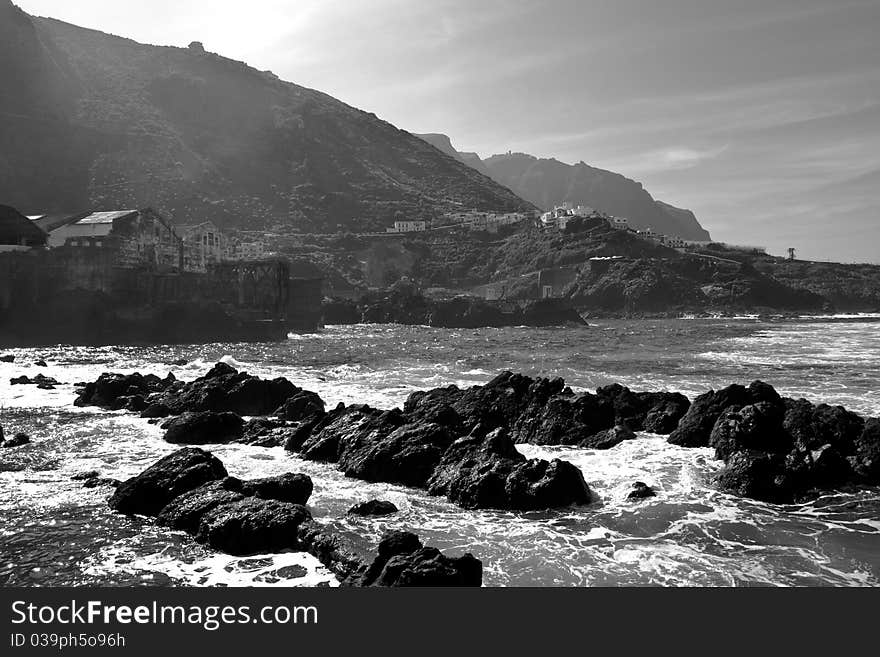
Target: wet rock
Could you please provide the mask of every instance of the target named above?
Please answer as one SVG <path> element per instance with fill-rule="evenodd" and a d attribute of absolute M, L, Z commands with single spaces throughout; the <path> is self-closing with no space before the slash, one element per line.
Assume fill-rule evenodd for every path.
<path fill-rule="evenodd" d="M 122 397 L 119 399 L 125 401 L 123 408 L 129 411 L 139 413 L 143 412 L 148 406 L 143 396 L 138 394 L 127 397 Z"/>
<path fill-rule="evenodd" d="M 0 440 L 0 448 L 13 448 L 22 446 L 30 443 L 31 441 L 30 437 L 23 433 L 17 433 L 11 438 L 5 440 Z"/>
<path fill-rule="evenodd" d="M 463 426 L 462 419 L 452 406 L 464 393 L 456 386 L 452 385 L 444 388 L 438 388 L 427 391 L 417 391 L 410 394 L 405 403 L 403 411 L 411 422 L 426 422 L 438 424 L 457 430 Z"/>
<path fill-rule="evenodd" d="M 614 409 L 609 401 L 591 393 L 569 394 L 562 393 L 552 397 L 544 404 L 526 411 L 515 423 L 512 434 L 516 442 L 543 445 L 575 445 L 580 443 L 588 436 L 592 436 L 614 427 Z"/>
<path fill-rule="evenodd" d="M 753 450 L 733 452 L 717 476 L 717 484 L 722 489 L 746 497 L 771 502 L 790 502 L 794 497 L 790 482 L 785 475 L 785 456 Z"/>
<path fill-rule="evenodd" d="M 640 481 L 635 481 L 632 486 L 632 490 L 628 493 L 627 498 L 633 500 L 645 499 L 656 496 L 654 489 L 645 483 Z"/>
<path fill-rule="evenodd" d="M 184 366 L 188 364 L 187 360 L 183 358 L 173 360 L 171 364 L 175 366 Z"/>
<path fill-rule="evenodd" d="M 427 483 L 428 492 L 433 495 L 445 495 L 451 501 L 465 508 L 491 508 L 523 510 L 564 506 L 584 503 L 590 500 L 590 492 L 579 471 L 569 464 L 560 461 L 548 462 L 536 459 L 528 461 L 516 449 L 509 435 L 502 429 L 496 429 L 485 435 L 479 426 L 471 435 L 458 439 L 449 447 Z"/>
<path fill-rule="evenodd" d="M 679 393 L 646 393 L 654 396 L 652 402 L 645 415 L 643 429 L 647 432 L 662 435 L 668 435 L 678 427 L 681 420 L 686 414 L 691 405 L 687 397 Z"/>
<path fill-rule="evenodd" d="M 624 441 L 636 439 L 636 435 L 627 425 L 617 425 L 612 428 L 579 441 L 578 446 L 593 449 L 604 450 L 612 448 Z"/>
<path fill-rule="evenodd" d="M 14 362 L 16 356 L 9 354 L 5 355 L 0 355 L 0 362 L 10 363 Z"/>
<path fill-rule="evenodd" d="M 45 360 L 38 360 L 33 364 L 37 367 L 46 367 L 48 366 Z"/>
<path fill-rule="evenodd" d="M 251 445 L 263 447 L 274 447 L 283 445 L 288 438 L 290 429 L 296 425 L 285 421 L 267 417 L 256 417 L 249 420 L 244 424 L 242 437 L 239 442 Z"/>
<path fill-rule="evenodd" d="M 386 416 L 382 418 L 384 412 L 365 405 L 355 405 L 347 407 L 338 408 L 327 415 L 314 429 L 301 445 L 301 456 L 308 460 L 328 462 L 338 462 L 341 452 L 341 442 L 344 437 L 355 438 L 368 423 L 366 431 L 373 431 L 377 429 L 376 425 L 386 424 L 394 421 L 395 416 Z M 400 418 L 388 429 L 388 433 L 403 424 L 404 420 Z"/>
<path fill-rule="evenodd" d="M 815 405 L 804 399 L 785 401 L 784 428 L 791 436 L 798 448 L 805 451 L 816 449 L 826 444 L 833 445 L 843 452 L 850 452 L 855 441 L 861 436 L 865 423 L 864 419 L 840 406 L 830 406 L 826 404 Z"/>
<path fill-rule="evenodd" d="M 880 418 L 871 418 L 866 421 L 862 434 L 854 442 L 854 453 L 852 457 L 852 468 L 857 475 L 868 482 L 873 484 L 880 483 Z"/>
<path fill-rule="evenodd" d="M 328 416 L 320 418 L 313 418 L 284 428 L 284 430 L 275 432 L 279 434 L 280 442 L 286 451 L 292 451 L 297 452 L 301 451 L 305 442 L 317 431 L 319 427 L 323 426 Z"/>
<path fill-rule="evenodd" d="M 313 491 L 313 483 L 310 477 L 304 474 L 287 473 L 282 475 L 243 481 L 240 490 L 245 495 L 302 505 L 306 504 Z"/>
<path fill-rule="evenodd" d="M 482 582 L 482 563 L 469 553 L 457 558 L 448 557 L 435 548 L 423 546 L 417 536 L 408 532 L 392 532 L 384 537 L 378 546 L 378 555 L 365 574 L 360 585 L 393 587 L 412 586 L 480 586 Z"/>
<path fill-rule="evenodd" d="M 86 384 L 74 402 L 75 406 L 96 406 L 109 409 L 116 409 L 123 408 L 125 404 L 119 402 L 119 397 L 130 397 L 134 395 L 141 395 L 146 399 L 150 394 L 162 391 L 169 385 L 169 381 L 161 379 L 154 375 L 128 374 L 104 373 L 95 381 Z"/>
<path fill-rule="evenodd" d="M 371 560 L 368 549 L 363 542 L 357 542 L 353 536 L 337 531 L 326 525 L 312 521 L 305 521 L 298 527 L 298 537 L 300 546 L 315 557 L 336 576 L 342 585 L 355 586 L 360 584 Z"/>
<path fill-rule="evenodd" d="M 619 384 L 614 384 L 598 388 L 596 392 L 597 397 L 608 402 L 614 413 L 614 421 L 616 425 L 629 427 L 632 431 L 640 431 L 644 429 L 645 418 L 653 400 L 646 396 L 653 393 L 635 393 L 628 388 Z"/>
<path fill-rule="evenodd" d="M 737 383 L 719 391 L 710 391 L 697 397 L 691 405 L 675 430 L 670 434 L 668 442 L 683 447 L 708 447 L 712 430 L 722 413 L 738 411 L 744 406 L 764 401 L 777 405 L 781 400 L 775 390 L 770 386 L 757 380 L 747 388 Z"/>
<path fill-rule="evenodd" d="M 245 495 L 241 492 L 242 483 L 239 479 L 232 477 L 225 477 L 214 481 L 211 481 L 178 496 L 173 499 L 158 512 L 157 519 L 158 524 L 189 533 L 195 534 L 199 527 L 202 517 L 207 513 L 217 507 L 244 499 Z"/>
<path fill-rule="evenodd" d="M 202 378 L 206 380 L 209 379 L 238 374 L 238 370 L 232 366 L 224 362 L 220 361 L 215 364 Z"/>
<path fill-rule="evenodd" d="M 210 453 L 198 448 L 183 448 L 161 459 L 136 476 L 124 481 L 117 489 L 109 501 L 110 507 L 118 512 L 130 514 L 155 515 L 173 499 L 208 482 L 227 477 L 227 472 L 222 463 Z"/>
<path fill-rule="evenodd" d="M 53 389 L 57 386 L 62 384 L 54 378 L 48 377 L 41 374 L 37 374 L 32 378 L 23 375 L 18 377 L 12 378 L 10 380 L 10 385 L 35 385 L 42 389 Z"/>
<path fill-rule="evenodd" d="M 300 548 L 297 530 L 302 523 L 311 519 L 311 514 L 304 506 L 254 497 L 247 498 L 214 507 L 202 515 L 195 538 L 210 547 L 234 555 L 243 555 Z"/>
<path fill-rule="evenodd" d="M 84 481 L 95 478 L 99 477 L 100 473 L 96 470 L 92 470 L 88 471 L 84 471 L 71 476 L 71 480 L 76 481 Z"/>
<path fill-rule="evenodd" d="M 445 451 L 454 441 L 453 435 L 442 426 L 435 424 L 404 424 L 387 433 L 388 425 L 380 416 L 375 423 L 360 431 L 358 436 L 343 440 L 338 465 L 346 475 L 367 481 L 391 483 L 422 488 L 442 458 Z M 404 419 L 401 415 L 392 425 Z"/>
<path fill-rule="evenodd" d="M 312 491 L 312 483 L 310 478 L 303 474 L 286 474 L 281 476 L 242 481 L 234 477 L 227 477 L 204 484 L 171 500 L 158 514 L 158 523 L 190 533 L 196 533 L 204 516 L 221 506 L 233 503 L 251 497 L 294 504 L 305 504 Z"/>
<path fill-rule="evenodd" d="M 505 371 L 483 386 L 476 386 L 464 391 L 458 399 L 451 406 L 462 419 L 464 432 L 468 432 L 480 424 L 486 429 L 501 427 L 509 430 L 531 400 L 530 391 L 535 381 L 527 376 Z"/>
<path fill-rule="evenodd" d="M 580 469 L 571 463 L 557 459 L 548 461 L 541 459 L 531 459 L 514 467 L 505 483 L 505 492 L 508 499 L 509 508 L 517 510 L 539 510 L 565 506 L 572 504 L 588 504 L 591 500 L 591 494 Z"/>
<path fill-rule="evenodd" d="M 785 410 L 783 405 L 769 402 L 759 402 L 742 407 L 740 410 L 722 413 L 717 420 L 710 435 L 708 446 L 716 448 L 716 459 L 727 459 L 735 451 L 751 449 L 784 454 L 792 448 L 792 441 L 783 424 Z"/>
<path fill-rule="evenodd" d="M 248 416 L 270 415 L 289 398 L 302 391 L 286 379 L 282 378 L 267 380 L 241 372 L 222 362 L 216 364 L 207 374 L 188 383 L 176 382 L 166 388 L 163 393 L 147 399 L 151 403 L 164 404 L 175 414 L 190 412 L 230 412 Z"/>
<path fill-rule="evenodd" d="M 121 485 L 121 481 L 115 478 L 95 477 L 84 481 L 83 486 L 85 488 L 94 488 L 102 486 L 106 486 L 116 488 Z"/>
<path fill-rule="evenodd" d="M 231 442 L 242 438 L 244 423 L 241 417 L 234 413 L 226 412 L 219 413 L 211 412 L 191 412 L 168 420 L 160 426 L 166 430 L 164 438 L 166 442 L 177 444 L 206 444 Z"/>
<path fill-rule="evenodd" d="M 140 416 L 142 418 L 148 418 L 152 419 L 161 418 L 167 418 L 172 414 L 170 409 L 166 405 L 158 403 L 152 403 L 147 406 L 141 411 Z"/>
<path fill-rule="evenodd" d="M 325 403 L 316 393 L 305 390 L 301 390 L 289 398 L 278 408 L 274 411 L 274 415 L 281 419 L 291 421 L 303 421 L 315 417 L 322 417 L 325 413 Z"/>
<path fill-rule="evenodd" d="M 393 514 L 399 511 L 398 507 L 391 502 L 387 501 L 373 499 L 368 501 L 357 503 L 350 508 L 347 513 L 351 515 L 364 516 L 381 516 Z"/>

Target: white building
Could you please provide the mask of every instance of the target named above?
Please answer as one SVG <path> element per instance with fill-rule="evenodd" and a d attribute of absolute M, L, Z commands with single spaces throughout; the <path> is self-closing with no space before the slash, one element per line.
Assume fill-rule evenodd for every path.
<path fill-rule="evenodd" d="M 418 232 L 422 232 L 426 230 L 428 224 L 423 220 L 406 220 L 402 221 L 394 221 L 394 227 L 387 229 L 387 232 L 397 233 Z"/>

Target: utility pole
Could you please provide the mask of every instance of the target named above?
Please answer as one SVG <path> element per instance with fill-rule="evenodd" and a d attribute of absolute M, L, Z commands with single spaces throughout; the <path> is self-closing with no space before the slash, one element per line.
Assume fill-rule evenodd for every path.
<path fill-rule="evenodd" d="M 790 247 L 789 249 L 788 247 L 788 259 L 791 261 L 795 260 L 796 254 L 796 250 L 794 247 Z"/>

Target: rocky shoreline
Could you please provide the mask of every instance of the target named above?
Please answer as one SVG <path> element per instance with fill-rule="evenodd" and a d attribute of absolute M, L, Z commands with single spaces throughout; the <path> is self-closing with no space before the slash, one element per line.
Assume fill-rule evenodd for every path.
<path fill-rule="evenodd" d="M 560 379 L 534 378 L 505 371 L 486 384 L 465 389 L 452 386 L 411 393 L 402 409 L 381 410 L 365 405 L 338 406 L 328 410 L 321 397 L 284 379 L 264 380 L 219 363 L 203 376 L 186 384 L 170 376 L 105 374 L 80 389 L 76 405 L 128 410 L 162 424 L 167 442 L 184 445 L 230 442 L 283 447 L 305 459 L 333 464 L 348 477 L 420 488 L 466 509 L 543 510 L 598 501 L 578 468 L 565 460 L 525 459 L 515 444 L 562 445 L 602 451 L 637 437 L 636 431 L 665 435 L 669 443 L 685 448 L 710 447 L 724 464 L 714 482 L 720 491 L 772 503 L 800 502 L 830 491 L 880 484 L 880 419 L 861 417 L 841 407 L 781 397 L 772 386 L 759 381 L 708 392 L 691 400 L 676 392 L 635 392 L 615 383 L 592 392 L 574 392 Z M 210 547 L 238 555 L 262 550 L 297 549 L 312 552 L 345 583 L 404 585 L 418 580 L 447 584 L 479 583 L 474 557 L 453 559 L 422 545 L 415 536 L 389 538 L 376 557 L 357 553 L 332 526 L 314 523 L 306 506 L 312 483 L 305 475 L 291 474 L 269 480 L 241 481 L 229 476 L 218 459 L 196 447 L 184 447 L 120 486 L 110 502 L 116 511 L 156 516 L 158 523 L 186 531 Z M 629 499 L 639 501 L 654 494 L 645 482 L 635 482 Z M 157 471 L 168 481 L 185 483 L 153 486 Z M 377 513 L 394 513 L 384 505 L 376 501 Z"/>

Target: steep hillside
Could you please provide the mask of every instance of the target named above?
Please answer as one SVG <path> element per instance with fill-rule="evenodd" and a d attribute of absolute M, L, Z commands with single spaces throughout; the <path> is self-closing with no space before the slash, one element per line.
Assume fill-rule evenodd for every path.
<path fill-rule="evenodd" d="M 658 232 L 693 240 L 709 240 L 709 233 L 701 227 L 692 213 L 663 204 L 658 204 L 640 183 L 631 180 L 620 174 L 592 167 L 582 162 L 574 165 L 569 165 L 553 159 L 540 159 L 522 152 L 503 155 L 495 155 L 483 161 L 493 178 L 541 208 L 550 208 L 563 201 L 587 205 L 606 213 L 627 217 L 635 227 L 649 227 Z"/>
<path fill-rule="evenodd" d="M 203 50 L 198 44 L 185 48 L 151 46 L 50 19 L 29 17 L 7 0 L 0 0 L 0 116 L 0 199 L 27 212 L 152 205 L 173 215 L 179 223 L 207 217 L 226 225 L 254 227 L 277 224 L 308 231 L 381 230 L 397 216 L 428 218 L 452 209 L 470 208 L 505 211 L 534 209 L 509 190 L 404 131 L 322 93 L 279 80 L 276 76 Z"/>
<path fill-rule="evenodd" d="M 634 226 L 653 229 L 657 232 L 693 240 L 706 241 L 710 239 L 709 233 L 703 229 L 692 212 L 655 200 L 640 184 L 619 174 L 589 166 L 582 162 L 575 165 L 569 165 L 553 159 L 541 159 L 522 153 L 511 153 L 493 156 L 483 161 L 476 153 L 458 152 L 445 134 L 432 133 L 417 135 L 445 153 L 489 176 L 540 208 L 550 209 L 564 200 L 589 206 L 609 214 L 627 217 Z"/>

